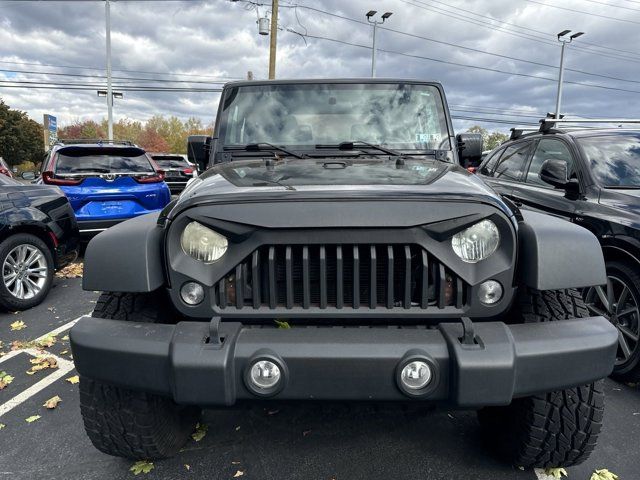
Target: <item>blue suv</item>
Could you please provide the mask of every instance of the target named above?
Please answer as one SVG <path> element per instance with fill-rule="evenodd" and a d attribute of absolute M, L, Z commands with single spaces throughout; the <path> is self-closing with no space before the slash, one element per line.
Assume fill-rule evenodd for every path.
<path fill-rule="evenodd" d="M 160 210 L 170 202 L 170 191 L 164 181 L 164 174 L 144 150 L 130 142 L 82 141 L 69 140 L 56 143 L 44 160 L 39 183 L 59 186 L 68 198 L 77 217 L 80 233 L 84 236 L 91 236 L 129 218 Z"/>

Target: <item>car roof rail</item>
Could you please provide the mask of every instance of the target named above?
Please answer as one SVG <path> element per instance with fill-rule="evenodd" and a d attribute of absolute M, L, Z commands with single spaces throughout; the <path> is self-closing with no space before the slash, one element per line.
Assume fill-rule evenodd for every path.
<path fill-rule="evenodd" d="M 590 128 L 588 127 L 577 127 L 581 124 L 613 124 L 620 127 L 624 124 L 640 124 L 640 119 L 601 118 L 590 118 L 586 119 L 582 118 L 563 118 L 544 118 L 540 120 L 540 132 L 546 133 L 555 128 L 558 128 L 562 130 L 567 130 L 567 125 L 570 128 Z"/>
<path fill-rule="evenodd" d="M 59 140 L 55 143 L 59 145 L 74 144 L 104 144 L 117 145 L 136 146 L 132 141 L 126 140 L 117 140 L 95 139 L 57 139 Z"/>

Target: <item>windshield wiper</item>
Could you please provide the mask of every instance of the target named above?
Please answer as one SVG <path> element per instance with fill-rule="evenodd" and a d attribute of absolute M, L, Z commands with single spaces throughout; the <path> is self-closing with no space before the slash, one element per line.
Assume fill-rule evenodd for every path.
<path fill-rule="evenodd" d="M 306 154 L 298 153 L 276 145 L 270 143 L 265 142 L 261 142 L 257 143 L 251 143 L 239 148 L 248 152 L 258 152 L 263 151 L 263 146 L 269 147 L 274 150 L 281 152 L 299 159 L 303 159 L 308 157 Z"/>
<path fill-rule="evenodd" d="M 358 148 L 358 146 L 362 147 L 362 146 L 382 152 L 395 157 L 403 157 L 407 156 L 404 153 L 381 146 L 381 145 L 369 143 L 364 141 L 359 141 L 344 141 L 337 144 L 331 144 L 327 145 L 323 144 L 319 144 L 315 145 L 315 149 L 319 149 L 336 148 L 340 150 L 354 150 Z"/>

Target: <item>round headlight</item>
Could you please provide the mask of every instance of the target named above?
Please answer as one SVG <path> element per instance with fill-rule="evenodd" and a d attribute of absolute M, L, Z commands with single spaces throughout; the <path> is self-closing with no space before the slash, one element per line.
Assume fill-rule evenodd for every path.
<path fill-rule="evenodd" d="M 452 237 L 452 247 L 456 255 L 465 262 L 470 263 L 475 263 L 487 258 L 495 252 L 499 246 L 500 238 L 499 232 L 497 226 L 490 220 L 483 220 L 457 234 Z"/>
<path fill-rule="evenodd" d="M 181 245 L 184 252 L 188 255 L 197 260 L 207 263 L 213 263 L 222 257 L 226 252 L 228 245 L 227 239 L 223 236 L 197 222 L 193 221 L 186 226 L 181 236 Z"/>

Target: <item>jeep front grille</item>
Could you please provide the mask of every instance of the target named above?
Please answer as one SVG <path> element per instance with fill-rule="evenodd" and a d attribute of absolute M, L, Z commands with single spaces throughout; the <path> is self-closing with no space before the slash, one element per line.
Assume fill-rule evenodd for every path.
<path fill-rule="evenodd" d="M 340 310 L 385 309 L 390 310 L 462 308 L 466 301 L 467 286 L 462 280 L 418 245 L 291 245 L 261 246 L 219 281 L 215 286 L 215 303 L 218 308 L 228 311 L 245 309 L 247 314 L 251 316 L 251 309 L 274 311 L 285 310 L 335 309 Z"/>

